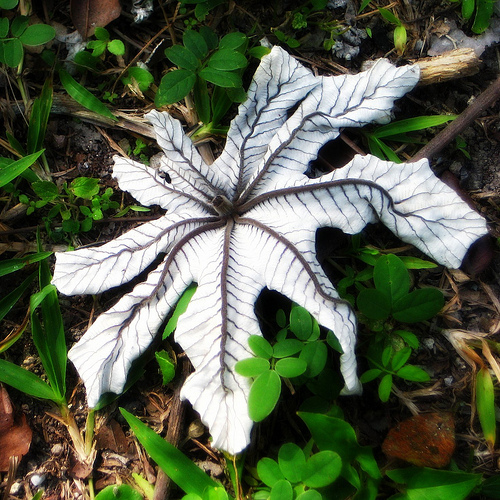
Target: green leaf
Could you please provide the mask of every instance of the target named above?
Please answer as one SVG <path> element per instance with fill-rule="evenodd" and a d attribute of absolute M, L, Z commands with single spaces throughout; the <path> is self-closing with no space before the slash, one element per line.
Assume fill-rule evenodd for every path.
<path fill-rule="evenodd" d="M 394 44 L 397 51 L 400 55 L 404 53 L 406 47 L 407 39 L 407 33 L 406 28 L 402 25 L 395 27 L 393 35 L 394 37 Z"/>
<path fill-rule="evenodd" d="M 326 365 L 328 350 L 325 344 L 321 342 L 311 342 L 306 344 L 300 353 L 299 359 L 305 361 L 307 365 L 307 369 L 305 372 L 305 376 L 312 378 L 320 374 Z"/>
<path fill-rule="evenodd" d="M 403 263 L 407 269 L 430 269 L 438 267 L 436 263 L 418 258 L 409 256 L 401 256 L 400 259 Z"/>
<path fill-rule="evenodd" d="M 0 382 L 7 384 L 22 392 L 31 396 L 43 399 L 51 400 L 55 402 L 59 402 L 59 398 L 51 387 L 34 374 L 10 362 L 0 359 Z"/>
<path fill-rule="evenodd" d="M 18 0 L 0 0 L 0 8 L 5 10 L 9 10 L 15 8 L 18 4 Z"/>
<path fill-rule="evenodd" d="M 289 481 L 283 479 L 279 481 L 274 484 L 271 490 L 270 496 L 270 500 L 293 500 L 293 490 L 291 485 Z"/>
<path fill-rule="evenodd" d="M 192 89 L 196 80 L 196 74 L 189 70 L 179 69 L 170 72 L 163 76 L 158 89 L 155 99 L 155 105 L 159 107 L 177 102 L 184 98 Z"/>
<path fill-rule="evenodd" d="M 74 195 L 83 199 L 90 200 L 99 193 L 99 179 L 95 178 L 83 177 L 79 177 L 70 182 L 69 189 Z"/>
<path fill-rule="evenodd" d="M 388 318 L 391 310 L 391 306 L 389 297 L 378 289 L 367 288 L 362 290 L 358 295 L 357 300 L 357 306 L 361 313 L 371 319 L 380 320 L 384 320 Z"/>
<path fill-rule="evenodd" d="M 364 384 L 374 380 L 375 379 L 382 373 L 382 370 L 378 369 L 379 368 L 376 368 L 368 370 L 362 374 L 360 378 L 360 382 Z"/>
<path fill-rule="evenodd" d="M 390 470 L 386 472 L 387 476 L 395 482 L 406 485 L 406 493 L 399 497 L 400 499 L 415 500 L 441 500 L 445 498 L 449 498 L 455 500 L 464 500 L 481 481 L 481 475 L 425 468 L 409 467 L 410 468 Z"/>
<path fill-rule="evenodd" d="M 282 377 L 289 378 L 297 377 L 305 373 L 308 367 L 308 364 L 306 360 L 292 357 L 287 357 L 277 361 L 275 365 L 275 369 L 278 374 Z"/>
<path fill-rule="evenodd" d="M 216 487 L 212 487 L 206 488 L 203 495 L 202 500 L 226 500 L 229 498 L 227 493 L 223 486 L 218 486 Z"/>
<path fill-rule="evenodd" d="M 162 376 L 162 382 L 164 386 L 173 380 L 175 376 L 176 367 L 170 356 L 167 351 L 163 350 L 155 353 L 155 357 L 158 363 Z"/>
<path fill-rule="evenodd" d="M 5 296 L 0 300 L 0 319 L 1 321 L 17 302 L 21 297 L 27 289 L 29 289 L 33 281 L 36 277 L 37 273 L 35 272 L 27 277 L 19 286 Z"/>
<path fill-rule="evenodd" d="M 16 39 L 12 39 L 4 42 L 3 44 L 3 59 L 9 67 L 16 68 L 22 62 L 24 55 L 24 51 L 23 46 L 20 40 Z"/>
<path fill-rule="evenodd" d="M 286 479 L 280 467 L 277 462 L 270 458 L 266 457 L 260 460 L 257 464 L 257 472 L 261 481 L 268 486 L 271 487 L 279 481 Z"/>
<path fill-rule="evenodd" d="M 248 412 L 251 419 L 256 422 L 261 421 L 270 414 L 278 402 L 281 390 L 281 381 L 279 376 L 275 371 L 269 370 L 258 376 L 254 381 L 250 389 L 248 400 Z"/>
<path fill-rule="evenodd" d="M 53 101 L 53 87 L 51 78 L 47 78 L 44 83 L 42 90 L 39 97 L 34 102 L 30 117 L 28 129 L 27 148 L 27 153 L 31 154 L 42 149 Z"/>
<path fill-rule="evenodd" d="M 282 445 L 278 454 L 278 462 L 280 470 L 286 479 L 292 483 L 296 483 L 301 481 L 302 475 L 306 462 L 305 454 L 300 447 L 293 443 L 287 443 Z"/>
<path fill-rule="evenodd" d="M 254 57 L 260 60 L 261 58 L 270 53 L 270 48 L 262 46 L 251 47 L 247 52 L 247 54 L 252 57 Z"/>
<path fill-rule="evenodd" d="M 193 93 L 195 108 L 202 123 L 207 124 L 210 122 L 211 110 L 211 104 L 206 81 L 200 78 L 197 78 L 193 89 Z"/>
<path fill-rule="evenodd" d="M 162 438 L 133 415 L 120 407 L 120 412 L 127 421 L 137 438 L 148 454 L 172 480 L 186 493 L 192 493 L 202 497 L 205 488 L 220 486 L 214 481 L 187 457 L 176 448 Z"/>
<path fill-rule="evenodd" d="M 235 371 L 241 375 L 247 377 L 256 377 L 270 369 L 270 364 L 268 360 L 261 357 L 255 357 L 253 358 L 249 358 L 238 361 L 235 366 Z"/>
<path fill-rule="evenodd" d="M 3 17 L 1 18 L 0 19 L 0 38 L 6 38 L 8 34 L 9 28 L 9 21 L 7 18 Z"/>
<path fill-rule="evenodd" d="M 125 500 L 143 500 L 143 496 L 136 490 L 127 484 L 122 484 L 118 485 L 108 485 L 95 496 L 95 500 L 118 500 L 116 499 Z"/>
<path fill-rule="evenodd" d="M 309 489 L 298 495 L 296 500 L 323 500 L 323 498 L 321 494 L 317 491 L 313 489 Z"/>
<path fill-rule="evenodd" d="M 424 370 L 420 368 L 413 365 L 405 365 L 396 372 L 397 376 L 406 380 L 416 382 L 428 382 L 431 378 L 429 374 Z"/>
<path fill-rule="evenodd" d="M 116 39 L 111 41 L 110 41 L 107 46 L 109 52 L 115 55 L 119 56 L 123 56 L 125 53 L 125 48 L 124 43 L 120 40 Z"/>
<path fill-rule="evenodd" d="M 194 54 L 196 58 L 202 60 L 207 56 L 208 52 L 208 48 L 207 43 L 203 35 L 193 30 L 185 30 L 183 37 L 183 42 L 184 46 Z"/>
<path fill-rule="evenodd" d="M 108 30 L 103 27 L 101 27 L 97 26 L 96 28 L 95 26 L 94 34 L 97 40 L 108 42 L 110 39 L 110 34 Z"/>
<path fill-rule="evenodd" d="M 51 201 L 59 196 L 59 190 L 56 184 L 50 181 L 37 181 L 33 183 L 32 182 L 31 186 L 36 195 L 45 201 Z"/>
<path fill-rule="evenodd" d="M 29 17 L 24 15 L 19 15 L 14 18 L 11 23 L 11 34 L 15 37 L 20 37 L 22 34 L 26 29 L 29 23 Z"/>
<path fill-rule="evenodd" d="M 84 107 L 94 112 L 110 119 L 114 121 L 118 120 L 108 108 L 98 99 L 84 87 L 77 82 L 71 75 L 61 68 L 59 72 L 61 83 L 68 94 L 80 104 Z"/>
<path fill-rule="evenodd" d="M 31 154 L 13 162 L 11 162 L 1 168 L 0 169 L 0 187 L 4 186 L 20 175 L 36 161 L 40 157 L 44 150 L 42 150 L 35 153 Z"/>
<path fill-rule="evenodd" d="M 52 40 L 55 36 L 55 29 L 51 26 L 44 24 L 34 24 L 27 27 L 20 37 L 20 41 L 25 45 L 30 46 L 37 46 L 42 45 Z"/>
<path fill-rule="evenodd" d="M 228 71 L 222 71 L 207 67 L 203 69 L 199 72 L 199 76 L 212 83 L 218 86 L 225 88 L 236 88 L 242 86 L 242 80 L 240 75 L 236 73 Z"/>
<path fill-rule="evenodd" d="M 395 255 L 390 254 L 383 255 L 378 259 L 373 271 L 373 278 L 376 289 L 380 291 L 389 298 L 392 305 L 399 299 L 408 294 L 410 286 L 410 279 L 408 271 L 401 260 Z"/>
<path fill-rule="evenodd" d="M 494 0 L 476 0 L 476 13 L 472 29 L 473 33 L 479 34 L 483 33 L 490 25 L 490 20 L 494 10 Z"/>
<path fill-rule="evenodd" d="M 240 32 L 233 32 L 224 36 L 221 40 L 219 44 L 219 49 L 227 49 L 235 51 L 244 51 L 248 42 L 246 35 Z"/>
<path fill-rule="evenodd" d="M 474 11 L 475 1 L 477 0 L 462 0 L 462 17 L 466 20 L 468 20 L 472 15 Z"/>
<path fill-rule="evenodd" d="M 52 255 L 52 252 L 40 252 L 38 253 L 30 254 L 26 256 L 19 258 L 5 260 L 0 262 L 0 277 L 11 273 L 19 270 L 23 268 L 27 265 L 38 262 Z"/>
<path fill-rule="evenodd" d="M 387 21 L 397 26 L 401 26 L 401 22 L 392 12 L 385 8 L 378 8 L 378 10 L 382 17 Z"/>
<path fill-rule="evenodd" d="M 170 61 L 174 64 L 180 68 L 192 71 L 196 71 L 200 65 L 200 61 L 192 51 L 181 45 L 175 45 L 170 47 L 165 50 L 165 54 Z"/>
<path fill-rule="evenodd" d="M 486 441 L 491 450 L 494 448 L 496 439 L 496 429 L 495 406 L 494 398 L 495 400 L 494 388 L 491 376 L 487 368 L 483 366 L 476 375 L 476 405 L 481 426 Z"/>
<path fill-rule="evenodd" d="M 290 315 L 290 329 L 298 339 L 303 340 L 308 340 L 311 336 L 313 328 L 313 319 L 309 312 L 304 308 L 295 304 L 292 307 Z"/>
<path fill-rule="evenodd" d="M 393 382 L 392 374 L 388 373 L 382 377 L 379 384 L 378 391 L 379 398 L 383 402 L 387 402 L 390 396 Z"/>
<path fill-rule="evenodd" d="M 177 323 L 180 317 L 186 310 L 192 297 L 197 289 L 197 284 L 193 282 L 186 288 L 182 295 L 179 299 L 171 316 L 166 325 L 163 333 L 162 338 L 164 340 L 171 334 L 174 332 L 177 326 Z"/>
<path fill-rule="evenodd" d="M 261 336 L 257 335 L 251 335 L 248 340 L 248 345 L 255 355 L 262 358 L 269 359 L 273 356 L 273 348 L 269 342 Z"/>
<path fill-rule="evenodd" d="M 411 347 L 405 347 L 395 352 L 391 360 L 390 366 L 393 371 L 399 370 L 408 360 L 411 355 L 412 351 Z"/>
<path fill-rule="evenodd" d="M 441 125 L 455 119 L 457 115 L 439 115 L 435 116 L 421 116 L 403 120 L 396 121 L 378 128 L 371 133 L 378 138 L 391 137 L 395 135 L 422 130 Z"/>
<path fill-rule="evenodd" d="M 338 454 L 329 450 L 324 450 L 312 456 L 308 459 L 302 472 L 302 480 L 306 486 L 313 488 L 319 488 L 327 486 L 335 481 L 341 472 L 342 466 L 342 460 Z"/>
<path fill-rule="evenodd" d="M 301 351 L 304 346 L 304 343 L 297 339 L 284 339 L 279 341 L 274 344 L 273 349 L 273 357 L 278 358 L 283 358 L 291 356 Z"/>
<path fill-rule="evenodd" d="M 444 298 L 442 293 L 439 289 L 433 288 L 425 288 L 416 290 L 396 301 L 393 306 L 393 317 L 398 321 L 408 323 L 414 323 L 432 318 L 441 310 L 444 305 Z"/>
<path fill-rule="evenodd" d="M 145 69 L 138 67 L 132 67 L 128 69 L 126 76 L 122 78 L 122 83 L 125 85 L 131 85 L 134 79 L 138 83 L 139 89 L 143 92 L 147 91 L 154 79 L 153 75 Z"/>
<path fill-rule="evenodd" d="M 216 70 L 226 71 L 230 71 L 247 67 L 247 61 L 246 57 L 242 54 L 232 49 L 221 49 L 214 53 L 210 58 L 208 62 L 208 66 Z"/>
<path fill-rule="evenodd" d="M 218 38 L 216 34 L 210 27 L 206 26 L 202 26 L 199 31 L 199 32 L 205 40 L 207 47 L 209 50 L 213 50 L 217 47 L 218 43 Z"/>

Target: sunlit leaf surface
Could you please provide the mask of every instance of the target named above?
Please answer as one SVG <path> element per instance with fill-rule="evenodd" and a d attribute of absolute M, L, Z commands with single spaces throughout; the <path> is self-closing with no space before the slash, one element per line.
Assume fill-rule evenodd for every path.
<path fill-rule="evenodd" d="M 233 370 L 237 361 L 253 356 L 247 338 L 261 334 L 253 306 L 263 287 L 278 291 L 308 310 L 320 324 L 334 331 L 342 347 L 341 367 L 347 395 L 361 391 L 356 372 L 355 345 L 356 319 L 349 305 L 341 300 L 320 266 L 315 255 L 315 232 L 320 226 L 336 227 L 351 235 L 359 232 L 369 223 L 381 221 L 398 236 L 444 265 L 458 268 L 470 244 L 486 232 L 485 221 L 434 175 L 425 160 L 407 165 L 384 162 L 372 156 L 357 156 L 343 168 L 314 179 L 303 174 L 324 143 L 338 136 L 342 127 L 362 126 L 370 122 L 387 123 L 394 100 L 410 90 L 418 80 L 418 68 L 411 66 L 396 68 L 381 59 L 366 73 L 333 77 L 317 77 L 278 47 L 262 59 L 246 98 L 231 124 L 225 148 L 213 165 L 206 165 L 177 120 L 165 113 L 152 111 L 148 115 L 164 153 L 159 171 L 124 158 L 115 158 L 114 175 L 122 190 L 130 192 L 142 205 L 158 205 L 168 211 L 157 220 L 146 223 L 99 247 L 58 254 L 53 283 L 66 295 L 98 293 L 128 282 L 151 264 L 160 253 L 165 255 L 163 261 L 137 286 L 97 319 L 81 340 L 71 350 L 69 356 L 86 385 L 89 405 L 94 406 L 103 392 L 122 392 L 131 362 L 147 349 L 171 308 L 192 281 L 199 285 L 187 309 L 178 322 L 175 338 L 188 355 L 196 371 L 186 380 L 180 396 L 190 401 L 212 433 L 214 446 L 235 454 L 248 446 L 252 424 L 247 408 L 250 381 Z"/>

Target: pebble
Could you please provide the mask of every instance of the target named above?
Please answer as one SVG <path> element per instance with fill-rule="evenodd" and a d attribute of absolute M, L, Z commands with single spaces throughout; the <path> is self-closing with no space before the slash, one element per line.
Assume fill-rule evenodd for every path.
<path fill-rule="evenodd" d="M 30 481 L 33 487 L 36 487 L 34 488 L 41 486 L 45 480 L 45 474 L 33 474 L 30 479 Z"/>

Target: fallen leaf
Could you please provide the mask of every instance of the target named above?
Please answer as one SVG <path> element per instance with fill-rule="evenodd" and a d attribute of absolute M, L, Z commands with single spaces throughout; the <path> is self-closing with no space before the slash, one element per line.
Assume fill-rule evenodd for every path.
<path fill-rule="evenodd" d="M 18 416 L 14 413 L 12 404 L 6 390 L 2 387 L 0 390 L 0 471 L 5 472 L 9 471 L 9 457 L 14 456 L 23 457 L 29 450 L 32 438 L 32 432 L 23 413 Z"/>
<path fill-rule="evenodd" d="M 382 451 L 389 457 L 401 459 L 419 467 L 426 467 L 441 468 L 446 466 L 450 461 L 455 449 L 454 420 L 451 413 L 433 413 L 414 416 L 401 422 L 390 430 L 382 445 Z"/>
<path fill-rule="evenodd" d="M 121 8 L 119 0 L 71 0 L 70 5 L 71 18 L 74 25 L 84 39 L 92 36 L 96 27 L 103 27 L 120 16 Z"/>

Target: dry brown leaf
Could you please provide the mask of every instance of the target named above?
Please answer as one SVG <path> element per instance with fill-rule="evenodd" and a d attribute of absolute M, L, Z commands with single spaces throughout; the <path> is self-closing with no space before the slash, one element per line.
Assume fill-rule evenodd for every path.
<path fill-rule="evenodd" d="M 14 412 L 10 399 L 6 390 L 2 387 L 0 390 L 0 471 L 5 472 L 9 470 L 9 457 L 14 456 L 23 457 L 29 450 L 32 438 L 32 433 L 31 429 L 27 423 L 25 415 L 16 416 Z"/>
<path fill-rule="evenodd" d="M 85 39 L 93 34 L 96 27 L 103 27 L 120 16 L 121 8 L 119 0 L 71 0 L 70 5 L 71 18 L 76 28 L 82 36 Z"/>

